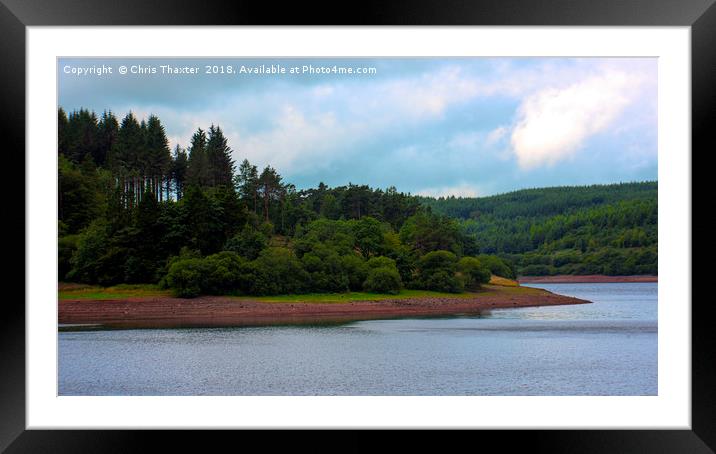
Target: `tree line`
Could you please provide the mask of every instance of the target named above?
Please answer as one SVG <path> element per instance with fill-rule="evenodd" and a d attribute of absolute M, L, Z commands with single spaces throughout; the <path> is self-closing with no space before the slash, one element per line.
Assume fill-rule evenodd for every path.
<path fill-rule="evenodd" d="M 218 125 L 197 129 L 186 148 L 177 145 L 171 151 L 164 127 L 156 115 L 140 121 L 130 112 L 119 121 L 111 111 L 98 116 L 85 108 L 68 114 L 58 109 L 59 232 L 59 279 L 107 285 L 122 283 L 160 283 L 186 295 L 233 290 L 249 294 L 370 289 L 427 288 L 455 291 L 480 284 L 478 268 L 502 276 L 557 274 L 656 274 L 658 269 L 657 182 L 530 189 L 481 198 L 426 198 L 400 192 L 394 187 L 379 189 L 359 184 L 331 187 L 324 184 L 299 190 L 270 165 L 261 169 L 244 158 L 237 166 L 225 135 Z M 287 273 L 270 274 L 269 266 Z M 281 283 L 291 275 L 295 285 Z M 474 278 L 468 278 L 467 268 L 473 269 Z"/>
<path fill-rule="evenodd" d="M 530 189 L 482 198 L 464 198 L 452 197 L 436 199 L 421 198 L 421 202 L 435 212 L 459 218 L 462 227 L 475 238 L 482 252 L 497 255 L 512 262 L 520 275 L 579 274 L 604 274 L 609 275 L 658 274 L 658 182 L 644 182 L 591 186 Z"/>
<path fill-rule="evenodd" d="M 245 159 L 236 166 L 227 139 L 218 125 L 195 131 L 186 150 L 178 145 L 170 152 L 164 127 L 156 115 L 140 121 L 130 112 L 120 121 L 109 111 L 99 117 L 84 108 L 67 114 L 60 108 L 58 112 L 59 174 L 59 279 L 105 285 L 124 283 L 158 283 L 186 296 L 209 293 L 265 294 L 359 290 L 393 293 L 404 287 L 456 292 L 487 282 L 491 271 L 510 277 L 515 274 L 511 265 L 495 257 L 480 257 L 476 239 L 456 219 L 433 212 L 414 197 L 391 187 L 384 190 L 356 184 L 330 188 L 321 182 L 316 188 L 298 190 L 270 166 L 260 169 Z"/>

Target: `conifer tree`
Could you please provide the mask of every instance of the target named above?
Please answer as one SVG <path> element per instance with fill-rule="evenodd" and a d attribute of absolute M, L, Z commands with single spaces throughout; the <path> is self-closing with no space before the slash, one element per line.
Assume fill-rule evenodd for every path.
<path fill-rule="evenodd" d="M 185 190 L 187 175 L 188 158 L 185 150 L 178 145 L 176 145 L 174 156 L 171 163 L 171 181 L 173 181 L 176 200 L 180 200 L 183 196 Z"/>
<path fill-rule="evenodd" d="M 119 130 L 119 124 L 117 119 L 111 111 L 104 111 L 102 116 L 99 121 L 98 125 L 97 142 L 94 158 L 95 163 L 99 166 L 103 166 L 106 164 L 108 155 L 115 142 L 116 142 Z"/>
<path fill-rule="evenodd" d="M 233 181 L 234 167 L 233 159 L 231 157 L 231 150 L 228 145 L 227 140 L 219 126 L 211 125 L 208 131 L 206 150 L 208 165 L 208 183 L 210 187 L 223 186 L 227 187 L 232 186 Z"/>
<path fill-rule="evenodd" d="M 206 133 L 199 127 L 191 139 L 189 150 L 187 173 L 187 183 L 190 185 L 203 186 L 208 183 L 208 163 L 206 150 L 207 140 Z"/>
<path fill-rule="evenodd" d="M 264 217 L 266 222 L 270 222 L 269 214 L 271 201 L 281 199 L 285 193 L 285 188 L 282 182 L 281 176 L 272 167 L 267 166 L 263 171 L 259 179 L 259 189 L 264 201 Z"/>
<path fill-rule="evenodd" d="M 144 177 L 147 181 L 151 191 L 158 200 L 162 201 L 164 197 L 164 182 L 170 172 L 171 158 L 170 150 L 164 128 L 157 116 L 151 115 L 146 123 L 145 144 L 147 153 L 147 163 Z"/>
<path fill-rule="evenodd" d="M 117 184 L 121 187 L 124 195 L 124 206 L 130 208 L 134 206 L 134 201 L 140 198 L 137 194 L 140 188 L 139 181 L 139 165 L 140 157 L 144 148 L 144 139 L 142 129 L 135 116 L 130 112 L 123 119 L 115 142 L 112 147 L 108 162 L 110 169 L 116 177 Z"/>
<path fill-rule="evenodd" d="M 64 110 L 60 107 L 58 110 L 58 154 L 67 156 L 68 152 L 68 128 L 69 128 L 67 115 Z"/>
<path fill-rule="evenodd" d="M 246 206 L 253 210 L 255 214 L 258 210 L 259 174 L 258 176 L 257 166 L 253 165 L 245 158 L 239 166 L 239 172 L 236 178 L 237 191 L 240 197 L 244 202 Z"/>

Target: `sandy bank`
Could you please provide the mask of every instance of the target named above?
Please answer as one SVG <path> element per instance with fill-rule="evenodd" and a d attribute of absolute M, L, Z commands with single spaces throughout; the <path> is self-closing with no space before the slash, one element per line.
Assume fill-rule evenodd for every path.
<path fill-rule="evenodd" d="M 457 297 L 433 297 L 399 298 L 376 301 L 355 301 L 336 303 L 287 302 L 265 302 L 248 299 L 222 296 L 206 296 L 193 299 L 166 297 L 143 297 L 118 300 L 59 300 L 59 325 L 80 325 L 85 324 L 119 328 L 252 326 L 287 324 L 308 324 L 405 317 L 437 316 L 477 314 L 489 309 L 578 304 L 590 303 L 585 300 L 559 295 L 540 289 L 489 286 L 483 291 Z"/>

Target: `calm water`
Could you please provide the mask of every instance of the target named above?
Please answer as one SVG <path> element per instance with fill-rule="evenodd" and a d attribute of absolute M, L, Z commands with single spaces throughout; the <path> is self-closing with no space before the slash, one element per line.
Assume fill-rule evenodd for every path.
<path fill-rule="evenodd" d="M 367 321 L 335 326 L 140 330 L 59 332 L 59 394 L 67 395 L 657 395 L 657 283 L 619 284 L 554 284 L 533 286 L 593 301 L 590 305 L 495 310 L 480 317 Z"/>

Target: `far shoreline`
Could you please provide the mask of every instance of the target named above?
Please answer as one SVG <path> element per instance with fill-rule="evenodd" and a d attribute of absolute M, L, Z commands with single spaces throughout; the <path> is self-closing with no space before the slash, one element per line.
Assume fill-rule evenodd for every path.
<path fill-rule="evenodd" d="M 453 296 L 393 298 L 369 301 L 361 300 L 338 302 L 276 302 L 258 301 L 249 297 L 205 296 L 192 299 L 186 299 L 167 296 L 147 296 L 108 300 L 60 299 L 58 305 L 58 327 L 72 325 L 76 328 L 86 324 L 88 329 L 183 328 L 212 327 L 238 327 L 334 323 L 381 319 L 439 316 L 479 315 L 493 309 L 580 304 L 588 304 L 592 302 L 572 297 L 556 294 L 546 290 L 526 287 L 506 287 L 495 285 L 486 285 L 481 291 Z"/>
<path fill-rule="evenodd" d="M 517 280 L 520 284 L 539 283 L 552 283 L 556 284 L 561 283 L 633 283 L 658 282 L 658 275 L 629 275 L 621 276 L 599 275 L 552 275 L 550 276 L 520 276 Z"/>

